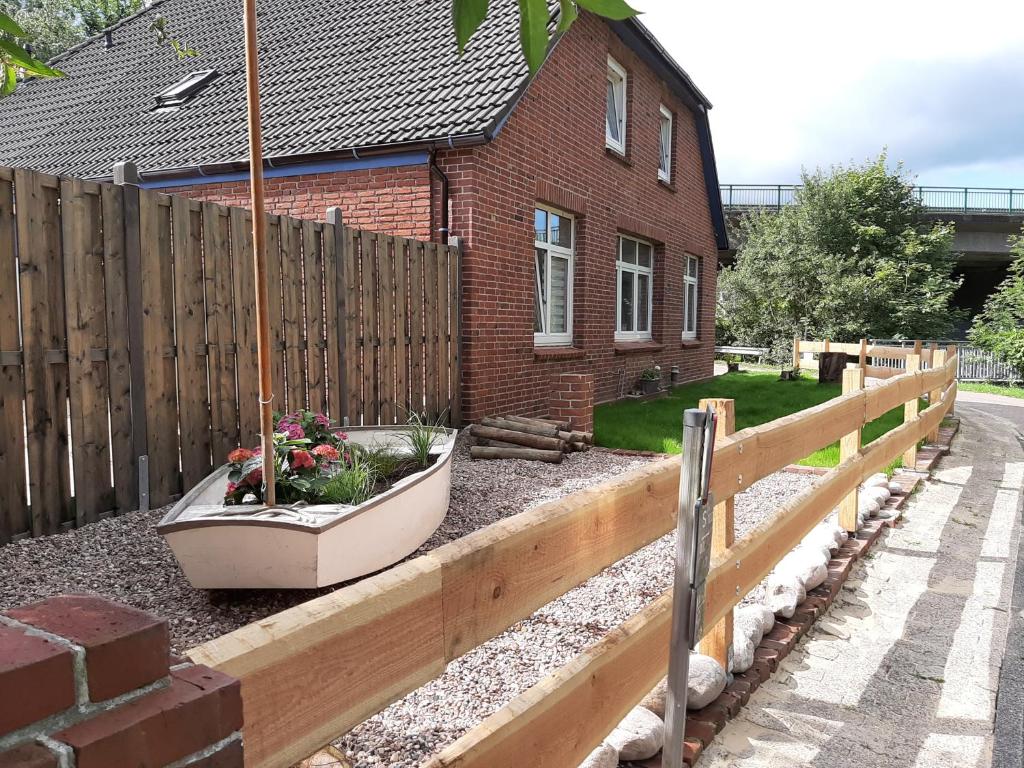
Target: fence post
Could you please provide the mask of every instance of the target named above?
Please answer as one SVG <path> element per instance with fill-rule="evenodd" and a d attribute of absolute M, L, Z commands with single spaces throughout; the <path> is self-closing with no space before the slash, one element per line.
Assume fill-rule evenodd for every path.
<path fill-rule="evenodd" d="M 340 207 L 333 206 L 326 209 L 327 221 L 334 229 L 334 254 L 330 255 L 335 259 L 336 265 L 335 269 L 338 301 L 338 333 L 339 347 L 335 354 L 338 363 L 336 367 L 337 383 L 340 394 L 339 398 L 341 413 L 335 415 L 335 420 L 340 424 L 347 425 L 352 415 L 348 412 L 349 400 L 349 383 L 345 368 L 353 362 L 346 359 L 346 348 L 348 334 L 345 263 L 345 244 L 343 212 Z"/>
<path fill-rule="evenodd" d="M 946 347 L 947 355 L 947 360 L 955 358 L 956 360 L 956 368 L 953 375 L 955 380 L 959 377 L 960 362 L 957 344 L 951 344 Z M 955 399 L 951 402 L 946 415 L 949 416 L 954 416 Z"/>
<path fill-rule="evenodd" d="M 822 351 L 826 353 L 830 351 L 830 340 L 827 336 L 823 341 L 823 346 Z"/>
<path fill-rule="evenodd" d="M 730 497 L 726 501 L 716 504 L 713 511 L 713 522 L 711 552 L 712 561 L 722 555 L 733 545 L 735 537 L 734 518 L 734 499 Z M 707 632 L 701 640 L 702 652 L 714 658 L 728 671 L 731 654 L 733 637 L 733 614 L 731 610 L 726 616 Z M 711 406 L 717 415 L 716 444 L 735 431 L 735 401 L 731 399 L 708 398 L 700 400 L 699 407 L 702 411 Z"/>
<path fill-rule="evenodd" d="M 933 350 L 931 368 L 935 369 L 943 367 L 946 362 L 946 352 L 943 350 Z M 929 408 L 940 402 L 944 387 L 940 384 L 938 388 L 929 392 Z M 935 442 L 938 438 L 939 428 L 937 424 L 936 426 L 929 434 L 927 438 L 929 442 Z"/>
<path fill-rule="evenodd" d="M 863 338 L 860 340 L 859 367 L 866 377 L 867 361 L 867 339 Z"/>
<path fill-rule="evenodd" d="M 146 405 L 145 350 L 143 331 L 144 317 L 142 293 L 143 283 L 141 264 L 141 233 L 139 187 L 141 179 L 133 161 L 119 161 L 113 167 L 113 182 L 122 187 L 127 314 L 132 442 L 132 455 L 136 463 L 136 472 L 133 481 L 133 494 L 137 492 L 139 511 L 146 511 L 149 507 L 148 457 L 148 431 Z"/>
<path fill-rule="evenodd" d="M 793 350 L 792 367 L 794 371 L 800 370 L 800 335 L 795 335 L 793 341 Z"/>
<path fill-rule="evenodd" d="M 918 398 L 916 395 L 905 403 L 904 408 L 904 424 L 918 419 Z M 912 471 L 915 469 L 917 460 L 917 445 L 916 441 L 911 447 L 907 449 L 903 455 L 903 467 Z M 921 360 L 920 354 L 915 353 L 907 356 L 906 361 L 906 373 L 919 373 Z"/>
<path fill-rule="evenodd" d="M 858 490 L 856 486 L 840 503 L 839 521 L 841 526 L 850 533 L 855 533 L 858 528 Z M 840 439 L 840 463 L 861 453 L 862 430 L 859 425 L 858 428 Z M 864 389 L 865 372 L 864 368 L 848 368 L 843 371 L 842 390 L 843 395 Z M 862 350 L 864 349 L 862 339 Z"/>
<path fill-rule="evenodd" d="M 923 345 L 922 340 L 918 339 L 914 341 L 913 354 L 920 356 L 922 355 Z"/>

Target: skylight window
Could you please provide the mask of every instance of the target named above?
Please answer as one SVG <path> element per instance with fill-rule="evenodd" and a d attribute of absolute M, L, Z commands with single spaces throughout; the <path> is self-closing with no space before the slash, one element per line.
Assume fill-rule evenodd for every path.
<path fill-rule="evenodd" d="M 160 93 L 156 94 L 155 99 L 157 103 L 157 108 L 176 107 L 186 102 L 192 98 L 215 78 L 218 73 L 213 69 L 193 72 Z"/>

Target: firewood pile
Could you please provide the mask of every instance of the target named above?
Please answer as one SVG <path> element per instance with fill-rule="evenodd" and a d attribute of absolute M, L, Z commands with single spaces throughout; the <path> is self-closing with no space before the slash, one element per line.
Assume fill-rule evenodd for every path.
<path fill-rule="evenodd" d="M 471 427 L 470 432 L 476 443 L 469 451 L 473 460 L 516 459 L 560 463 L 566 453 L 589 450 L 593 443 L 593 433 L 570 430 L 570 423 L 556 420 L 515 416 L 487 417 Z"/>

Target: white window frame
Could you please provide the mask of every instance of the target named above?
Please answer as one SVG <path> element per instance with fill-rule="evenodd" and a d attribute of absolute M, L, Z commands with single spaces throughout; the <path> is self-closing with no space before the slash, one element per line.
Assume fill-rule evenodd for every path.
<path fill-rule="evenodd" d="M 700 275 L 700 262 L 699 258 L 686 253 L 684 266 L 683 285 L 683 317 L 682 340 L 696 340 L 698 336 L 699 318 L 697 311 L 699 307 Z M 687 298 L 688 294 L 687 289 L 690 285 L 694 286 L 694 307 L 688 306 Z M 693 322 L 692 328 L 687 327 L 692 316 Z M 694 265 L 693 275 L 690 274 L 690 264 Z"/>
<path fill-rule="evenodd" d="M 666 106 L 660 105 L 659 134 L 659 163 L 658 178 L 667 183 L 671 181 L 672 171 L 672 151 L 674 124 L 673 114 Z M 666 120 L 667 122 L 667 137 L 666 134 Z"/>
<path fill-rule="evenodd" d="M 628 79 L 626 70 L 616 60 L 609 56 L 607 62 L 606 97 L 605 123 L 606 127 L 606 146 L 610 149 L 624 155 L 626 150 L 627 110 Z M 614 89 L 621 88 L 621 103 L 618 116 L 619 140 L 614 139 L 609 131 L 607 111 L 607 83 L 611 83 Z"/>
<path fill-rule="evenodd" d="M 616 267 L 615 340 L 624 342 L 635 341 L 649 341 L 653 339 L 653 294 L 654 272 L 656 255 L 654 245 L 647 241 L 619 233 L 617 237 L 617 246 Z M 624 332 L 621 328 L 622 280 L 623 271 L 633 273 L 633 330 Z M 649 247 L 651 252 L 651 266 L 647 267 L 622 261 L 622 252 L 624 240 Z M 647 317 L 647 331 L 636 331 L 640 275 L 648 276 Z M 637 260 L 639 263 L 639 248 Z"/>
<path fill-rule="evenodd" d="M 548 282 L 548 294 L 550 298 L 551 253 L 568 258 L 568 268 L 566 292 L 566 333 L 534 332 L 534 346 L 571 346 L 573 338 L 573 285 L 574 281 L 575 217 L 558 209 L 545 205 L 535 204 L 535 210 L 544 210 L 549 214 L 555 214 L 570 223 L 570 248 L 555 245 L 550 242 L 550 218 L 548 218 L 547 231 L 548 243 L 535 238 L 533 263 L 534 279 L 534 289 L 536 293 L 539 277 L 537 273 L 536 250 L 544 250 L 547 254 L 545 275 Z M 547 317 L 542 318 L 542 323 L 545 329 L 550 326 L 550 303 L 549 301 Z"/>

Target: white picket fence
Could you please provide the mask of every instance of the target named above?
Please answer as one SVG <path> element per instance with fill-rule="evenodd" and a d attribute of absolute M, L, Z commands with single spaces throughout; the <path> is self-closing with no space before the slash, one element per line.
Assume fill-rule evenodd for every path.
<path fill-rule="evenodd" d="M 926 347 L 934 342 L 944 348 L 949 344 L 957 344 L 959 352 L 958 380 L 963 381 L 973 381 L 1011 383 L 1024 381 L 1024 372 L 998 359 L 992 352 L 960 342 L 951 340 L 927 340 L 922 343 Z M 914 342 L 910 340 L 872 339 L 872 343 L 894 346 L 912 347 Z M 884 367 L 902 367 L 903 360 L 873 358 L 869 364 Z"/>

